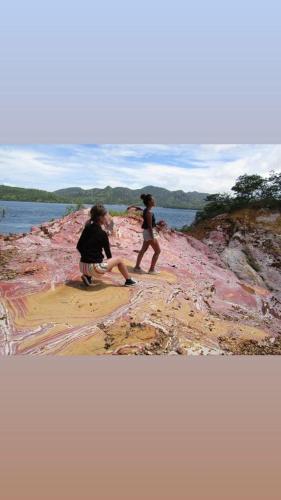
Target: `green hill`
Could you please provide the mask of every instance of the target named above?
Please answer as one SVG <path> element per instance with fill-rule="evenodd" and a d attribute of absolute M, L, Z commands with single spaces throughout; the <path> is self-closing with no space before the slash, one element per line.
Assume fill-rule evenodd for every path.
<path fill-rule="evenodd" d="M 124 204 L 126 205 L 141 204 L 140 195 L 143 193 L 150 193 L 156 197 L 158 206 L 174 208 L 202 209 L 205 204 L 205 199 L 208 195 L 207 193 L 191 192 L 187 193 L 181 190 L 175 191 L 170 191 L 163 188 L 152 186 L 147 186 L 140 189 L 133 190 L 125 187 L 117 187 L 113 188 L 109 186 L 102 189 L 96 188 L 86 190 L 76 187 L 63 189 L 55 191 L 54 194 L 69 200 L 72 203 L 88 203 L 90 204 L 100 202 L 107 204 Z"/>
<path fill-rule="evenodd" d="M 34 189 L 30 189 L 8 186 L 4 185 L 0 185 L 0 200 L 15 201 L 21 201 L 44 202 L 58 202 L 56 203 L 66 202 L 68 201 L 62 200 L 62 197 L 58 196 L 53 193 L 47 191 Z"/>
<path fill-rule="evenodd" d="M 141 189 L 134 190 L 124 187 L 117 187 L 113 188 L 109 186 L 102 189 L 96 188 L 85 190 L 79 187 L 72 187 L 51 192 L 34 189 L 29 189 L 0 185 L 0 199 L 4 200 L 19 201 L 49 202 L 79 204 L 91 204 L 98 203 L 111 204 L 138 205 L 142 204 L 139 196 L 143 193 L 150 193 L 156 197 L 158 206 L 170 208 L 203 209 L 205 203 L 205 199 L 208 195 L 207 193 L 191 192 L 187 193 L 181 190 L 175 191 L 170 191 L 163 188 L 152 186 L 147 186 Z"/>

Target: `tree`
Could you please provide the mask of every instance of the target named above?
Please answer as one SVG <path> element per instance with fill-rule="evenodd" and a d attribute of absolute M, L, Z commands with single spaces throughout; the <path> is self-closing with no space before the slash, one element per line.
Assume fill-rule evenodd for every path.
<path fill-rule="evenodd" d="M 265 179 L 258 175 L 248 175 L 246 174 L 239 177 L 238 178 L 235 185 L 230 189 L 235 192 L 237 197 L 246 199 L 248 200 L 261 198 L 266 181 Z"/>
<path fill-rule="evenodd" d="M 228 212 L 232 209 L 233 199 L 229 194 L 225 193 L 217 193 L 215 194 L 211 194 L 206 197 L 206 204 L 203 210 L 198 211 L 195 219 L 195 223 L 202 219 L 211 218 L 223 213 Z"/>
<path fill-rule="evenodd" d="M 264 188 L 264 193 L 263 191 L 264 198 L 270 199 L 281 200 L 281 173 L 275 173 L 273 170 L 270 174 L 270 175 Z"/>

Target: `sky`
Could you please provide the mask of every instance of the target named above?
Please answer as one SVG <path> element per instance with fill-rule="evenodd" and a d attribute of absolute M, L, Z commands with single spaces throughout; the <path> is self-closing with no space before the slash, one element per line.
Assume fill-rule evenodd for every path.
<path fill-rule="evenodd" d="M 93 145 L 68 145 L 0 145 L 0 184 L 21 187 L 42 189 L 50 191 L 68 187 L 81 187 L 85 189 L 96 187 L 102 188 L 108 185 L 112 187 L 121 186 L 135 189 L 150 185 L 162 187 L 171 190 L 195 191 L 213 193 L 230 191 L 236 180 L 241 174 L 259 174 L 266 177 L 271 171 L 281 172 L 281 145 L 218 145 L 191 145 L 185 144 L 173 145 L 115 144 Z"/>

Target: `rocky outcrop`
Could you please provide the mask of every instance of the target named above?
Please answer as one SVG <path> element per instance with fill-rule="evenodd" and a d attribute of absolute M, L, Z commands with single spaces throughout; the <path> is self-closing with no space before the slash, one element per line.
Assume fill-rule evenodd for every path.
<path fill-rule="evenodd" d="M 133 214 L 137 214 L 141 216 L 143 211 L 144 210 L 140 207 L 136 205 L 131 205 L 127 207 L 127 210 L 126 210 L 128 214 L 132 213 Z"/>
<path fill-rule="evenodd" d="M 199 236 L 202 241 L 219 254 L 223 262 L 236 274 L 238 278 L 250 284 L 261 286 L 273 293 L 278 300 L 281 301 L 281 213 L 278 211 L 273 211 L 265 209 L 256 210 L 254 209 L 244 209 L 233 213 L 218 216 L 209 221 L 198 224 L 198 225 L 191 234 Z"/>
<path fill-rule="evenodd" d="M 44 355 L 49 354 L 72 355 L 82 354 L 109 355 L 151 355 L 225 354 L 238 353 L 240 343 L 255 342 L 258 353 L 271 351 L 278 352 L 281 317 L 278 258 L 274 251 L 278 241 L 278 231 L 263 233 L 262 241 L 255 239 L 255 233 L 248 234 L 240 220 L 224 217 L 212 222 L 208 231 L 198 228 L 200 235 L 187 235 L 162 227 L 159 240 L 162 250 L 159 261 L 160 275 L 137 275 L 138 285 L 132 289 L 123 288 L 123 278 L 116 272 L 112 272 L 86 289 L 81 283 L 79 271 L 79 256 L 76 250 L 76 243 L 89 212 L 81 210 L 64 218 L 32 228 L 30 234 L 0 238 L 1 268 L 0 355 Z M 132 273 L 137 253 L 142 243 L 141 221 L 128 215 L 124 217 L 115 217 L 108 226 L 113 255 L 122 255 Z M 252 229 L 260 233 L 260 226 L 269 222 L 256 218 Z M 143 260 L 143 268 L 148 268 L 151 257 L 150 250 Z M 278 226 L 278 217 L 269 223 Z M 251 270 L 244 269 L 246 262 Z M 264 213 L 257 216 L 267 217 Z M 271 248 L 266 254 L 265 248 Z"/>

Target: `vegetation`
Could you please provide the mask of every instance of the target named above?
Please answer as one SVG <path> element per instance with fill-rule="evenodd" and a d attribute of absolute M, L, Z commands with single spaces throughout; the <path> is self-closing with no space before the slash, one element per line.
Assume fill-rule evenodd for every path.
<path fill-rule="evenodd" d="M 192 226 L 190 225 L 184 225 L 183 227 L 179 228 L 175 228 L 176 231 L 179 231 L 184 233 L 188 233 L 192 232 Z"/>
<path fill-rule="evenodd" d="M 40 202 L 63 203 L 69 202 L 61 197 L 60 197 L 53 193 L 47 191 L 34 189 L 29 189 L 14 187 L 10 186 L 0 185 L 0 199 L 10 201 L 17 201 Z"/>
<path fill-rule="evenodd" d="M 201 220 L 212 218 L 223 213 L 229 213 L 241 208 L 260 208 L 281 209 L 281 173 L 271 172 L 267 178 L 264 178 L 258 175 L 243 175 L 238 178 L 235 184 L 231 189 L 233 194 L 216 194 L 208 195 L 206 199 L 207 202 L 203 210 L 198 211 L 196 215 L 195 223 Z"/>
<path fill-rule="evenodd" d="M 42 190 L 20 188 L 2 185 L 0 188 L 0 199 L 4 200 L 64 203 L 77 204 L 93 204 L 97 203 L 112 204 L 137 205 L 141 204 L 140 196 L 142 192 L 150 193 L 157 198 L 157 202 L 158 206 L 170 208 L 199 209 L 203 209 L 207 193 L 190 192 L 186 194 L 183 190 L 174 191 L 170 191 L 166 189 L 152 186 L 147 186 L 141 189 L 132 190 L 128 188 L 122 187 L 111 188 L 110 185 L 103 189 L 94 188 L 87 190 L 77 187 L 58 190 L 54 192 L 50 192 Z"/>
<path fill-rule="evenodd" d="M 64 216 L 70 215 L 70 214 L 85 208 L 84 205 L 79 203 L 75 206 L 70 206 L 66 208 Z"/>
<path fill-rule="evenodd" d="M 53 193 L 58 196 L 63 196 L 64 199 L 68 199 L 72 203 L 79 203 L 80 202 L 88 204 L 96 203 L 113 204 L 138 205 L 141 203 L 140 196 L 143 192 L 150 193 L 157 198 L 157 205 L 168 208 L 202 209 L 204 206 L 207 193 L 190 192 L 186 194 L 183 190 L 174 191 L 170 191 L 166 189 L 153 186 L 147 186 L 141 189 L 132 190 L 132 189 L 121 187 L 113 188 L 109 186 L 103 189 L 96 188 L 88 190 L 84 190 L 81 188 L 69 188 L 56 191 Z"/>
<path fill-rule="evenodd" d="M 117 216 L 128 216 L 128 213 L 126 211 L 110 210 L 112 209 L 108 210 L 108 212 L 112 217 Z"/>

